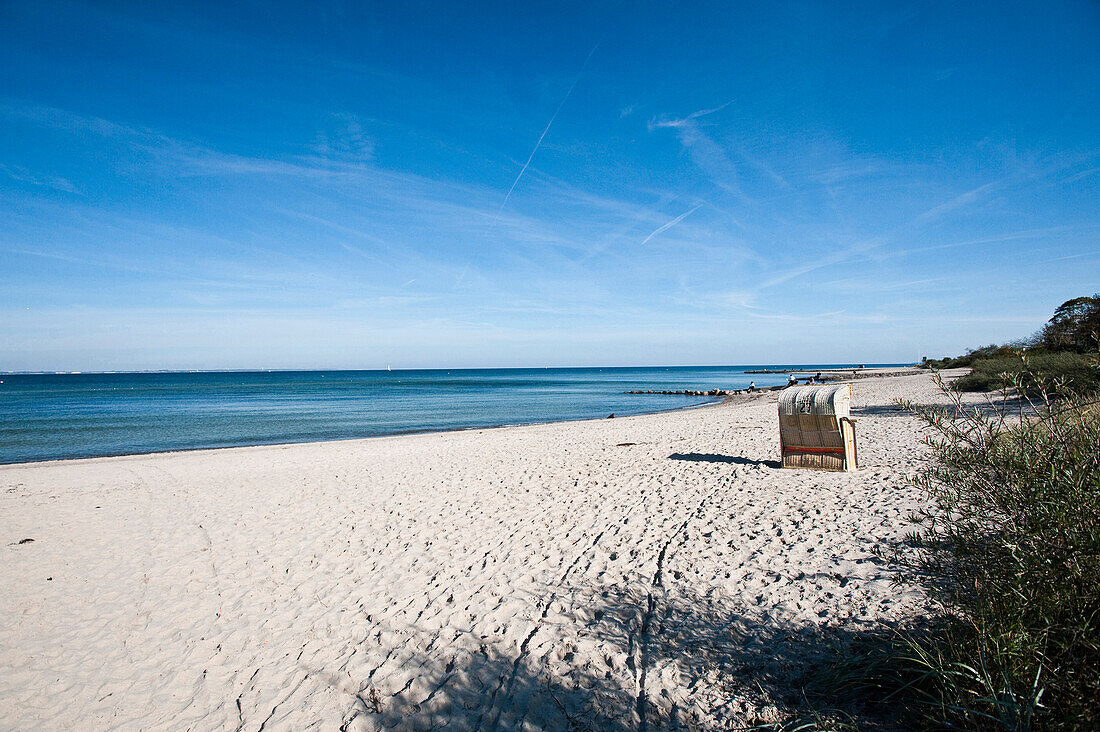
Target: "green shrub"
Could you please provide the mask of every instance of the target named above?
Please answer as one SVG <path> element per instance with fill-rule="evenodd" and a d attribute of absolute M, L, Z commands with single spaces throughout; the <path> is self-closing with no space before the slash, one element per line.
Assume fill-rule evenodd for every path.
<path fill-rule="evenodd" d="M 935 632 L 907 639 L 908 652 L 892 660 L 910 682 L 901 695 L 921 699 L 932 727 L 1008 730 L 1051 729 L 1100 729 L 1100 409 L 1037 368 L 1035 362 L 1016 373 L 998 401 L 976 408 L 965 408 L 956 394 L 949 408 L 913 408 L 931 429 L 932 462 L 914 482 L 933 498 L 935 508 L 915 518 L 921 527 L 911 538 L 911 562 L 944 612 Z M 1040 386 L 1053 384 L 1062 390 L 1058 399 Z M 1032 392 L 1039 396 L 1013 401 L 1013 395 Z"/>
<path fill-rule="evenodd" d="M 997 357 L 1009 357 L 1019 350 L 1013 345 L 990 345 L 974 349 L 962 356 L 940 359 L 925 360 L 920 367 L 939 370 L 970 367 L 976 360 Z"/>
<path fill-rule="evenodd" d="M 1026 356 L 1017 352 L 1008 354 L 976 359 L 971 364 L 971 372 L 952 383 L 953 388 L 962 391 L 992 391 L 1014 385 L 1018 381 L 1023 389 L 1032 394 L 1045 390 L 1059 392 L 1089 393 L 1100 390 L 1100 370 L 1097 366 L 1095 356 L 1066 352 L 1030 352 Z"/>

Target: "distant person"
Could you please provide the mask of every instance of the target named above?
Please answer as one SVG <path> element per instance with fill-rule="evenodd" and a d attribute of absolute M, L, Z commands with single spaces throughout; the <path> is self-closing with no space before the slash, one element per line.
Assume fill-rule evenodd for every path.
<path fill-rule="evenodd" d="M 791 374 L 788 379 L 787 386 L 789 387 L 793 386 L 797 384 L 797 378 L 792 374 Z"/>
<path fill-rule="evenodd" d="M 754 381 L 750 381 L 749 389 L 748 387 L 749 392 L 754 392 L 756 388 L 755 383 Z"/>

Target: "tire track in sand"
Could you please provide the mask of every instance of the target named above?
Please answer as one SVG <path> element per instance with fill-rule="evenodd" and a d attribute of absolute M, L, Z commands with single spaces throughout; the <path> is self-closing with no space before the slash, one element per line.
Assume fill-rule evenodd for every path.
<path fill-rule="evenodd" d="M 539 606 L 539 616 L 534 626 L 521 643 L 519 655 L 514 659 L 510 672 L 506 678 L 502 675 L 499 683 L 492 693 L 488 703 L 479 716 L 474 728 L 481 729 L 486 712 L 496 709 L 490 729 L 497 729 L 503 709 L 495 703 L 504 688 L 512 689 L 522 663 L 528 655 L 530 643 L 541 628 L 557 595 L 552 592 Z M 646 499 L 645 495 L 629 507 L 615 520 L 598 533 L 589 546 L 580 552 L 574 560 L 556 580 L 556 586 L 561 586 L 580 563 L 594 551 L 611 527 L 620 525 L 624 520 L 635 514 L 638 508 Z"/>
<path fill-rule="evenodd" d="M 733 477 L 729 475 L 702 498 L 694 511 L 673 531 L 666 538 L 657 556 L 656 568 L 647 597 L 645 607 L 637 634 L 632 633 L 628 639 L 628 663 L 634 672 L 635 680 L 635 715 L 638 732 L 646 732 L 648 725 L 646 710 L 647 701 L 646 680 L 649 661 L 647 648 L 653 619 L 660 600 L 665 595 L 664 578 L 664 564 L 669 551 L 678 538 L 681 544 L 686 538 L 685 532 L 689 524 L 701 515 L 705 506 Z"/>

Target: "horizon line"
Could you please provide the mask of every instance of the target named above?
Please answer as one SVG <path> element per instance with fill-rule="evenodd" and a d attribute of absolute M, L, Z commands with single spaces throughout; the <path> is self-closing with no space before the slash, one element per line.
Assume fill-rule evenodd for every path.
<path fill-rule="evenodd" d="M 566 366 L 439 367 L 405 367 L 396 369 L 382 368 L 259 368 L 163 369 L 105 370 L 22 370 L 0 371 L 0 376 L 41 375 L 105 375 L 160 374 L 225 373 L 340 373 L 375 372 L 442 371 L 538 370 L 623 369 L 658 369 L 665 368 L 698 369 L 715 368 L 813 367 L 837 369 L 864 367 L 869 368 L 915 366 L 918 362 L 907 361 L 903 362 L 848 362 L 826 363 L 808 362 L 798 363 L 696 364 Z"/>

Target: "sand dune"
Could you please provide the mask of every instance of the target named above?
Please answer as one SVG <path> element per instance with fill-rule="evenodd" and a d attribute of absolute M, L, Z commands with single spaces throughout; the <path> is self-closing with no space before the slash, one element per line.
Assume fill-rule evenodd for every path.
<path fill-rule="evenodd" d="M 824 641 L 922 611 L 918 592 L 891 587 L 891 569 L 873 550 L 900 537 L 921 497 L 904 481 L 922 455 L 916 421 L 890 405 L 896 395 L 928 402 L 937 396 L 927 375 L 858 381 L 853 389 L 862 471 L 850 474 L 779 470 L 775 393 L 742 403 L 643 417 L 353 441 L 192 452 L 0 467 L 0 534 L 5 559 L 0 588 L 0 728 L 151 729 L 611 728 L 727 727 L 778 715 L 798 676 L 826 651 Z"/>

